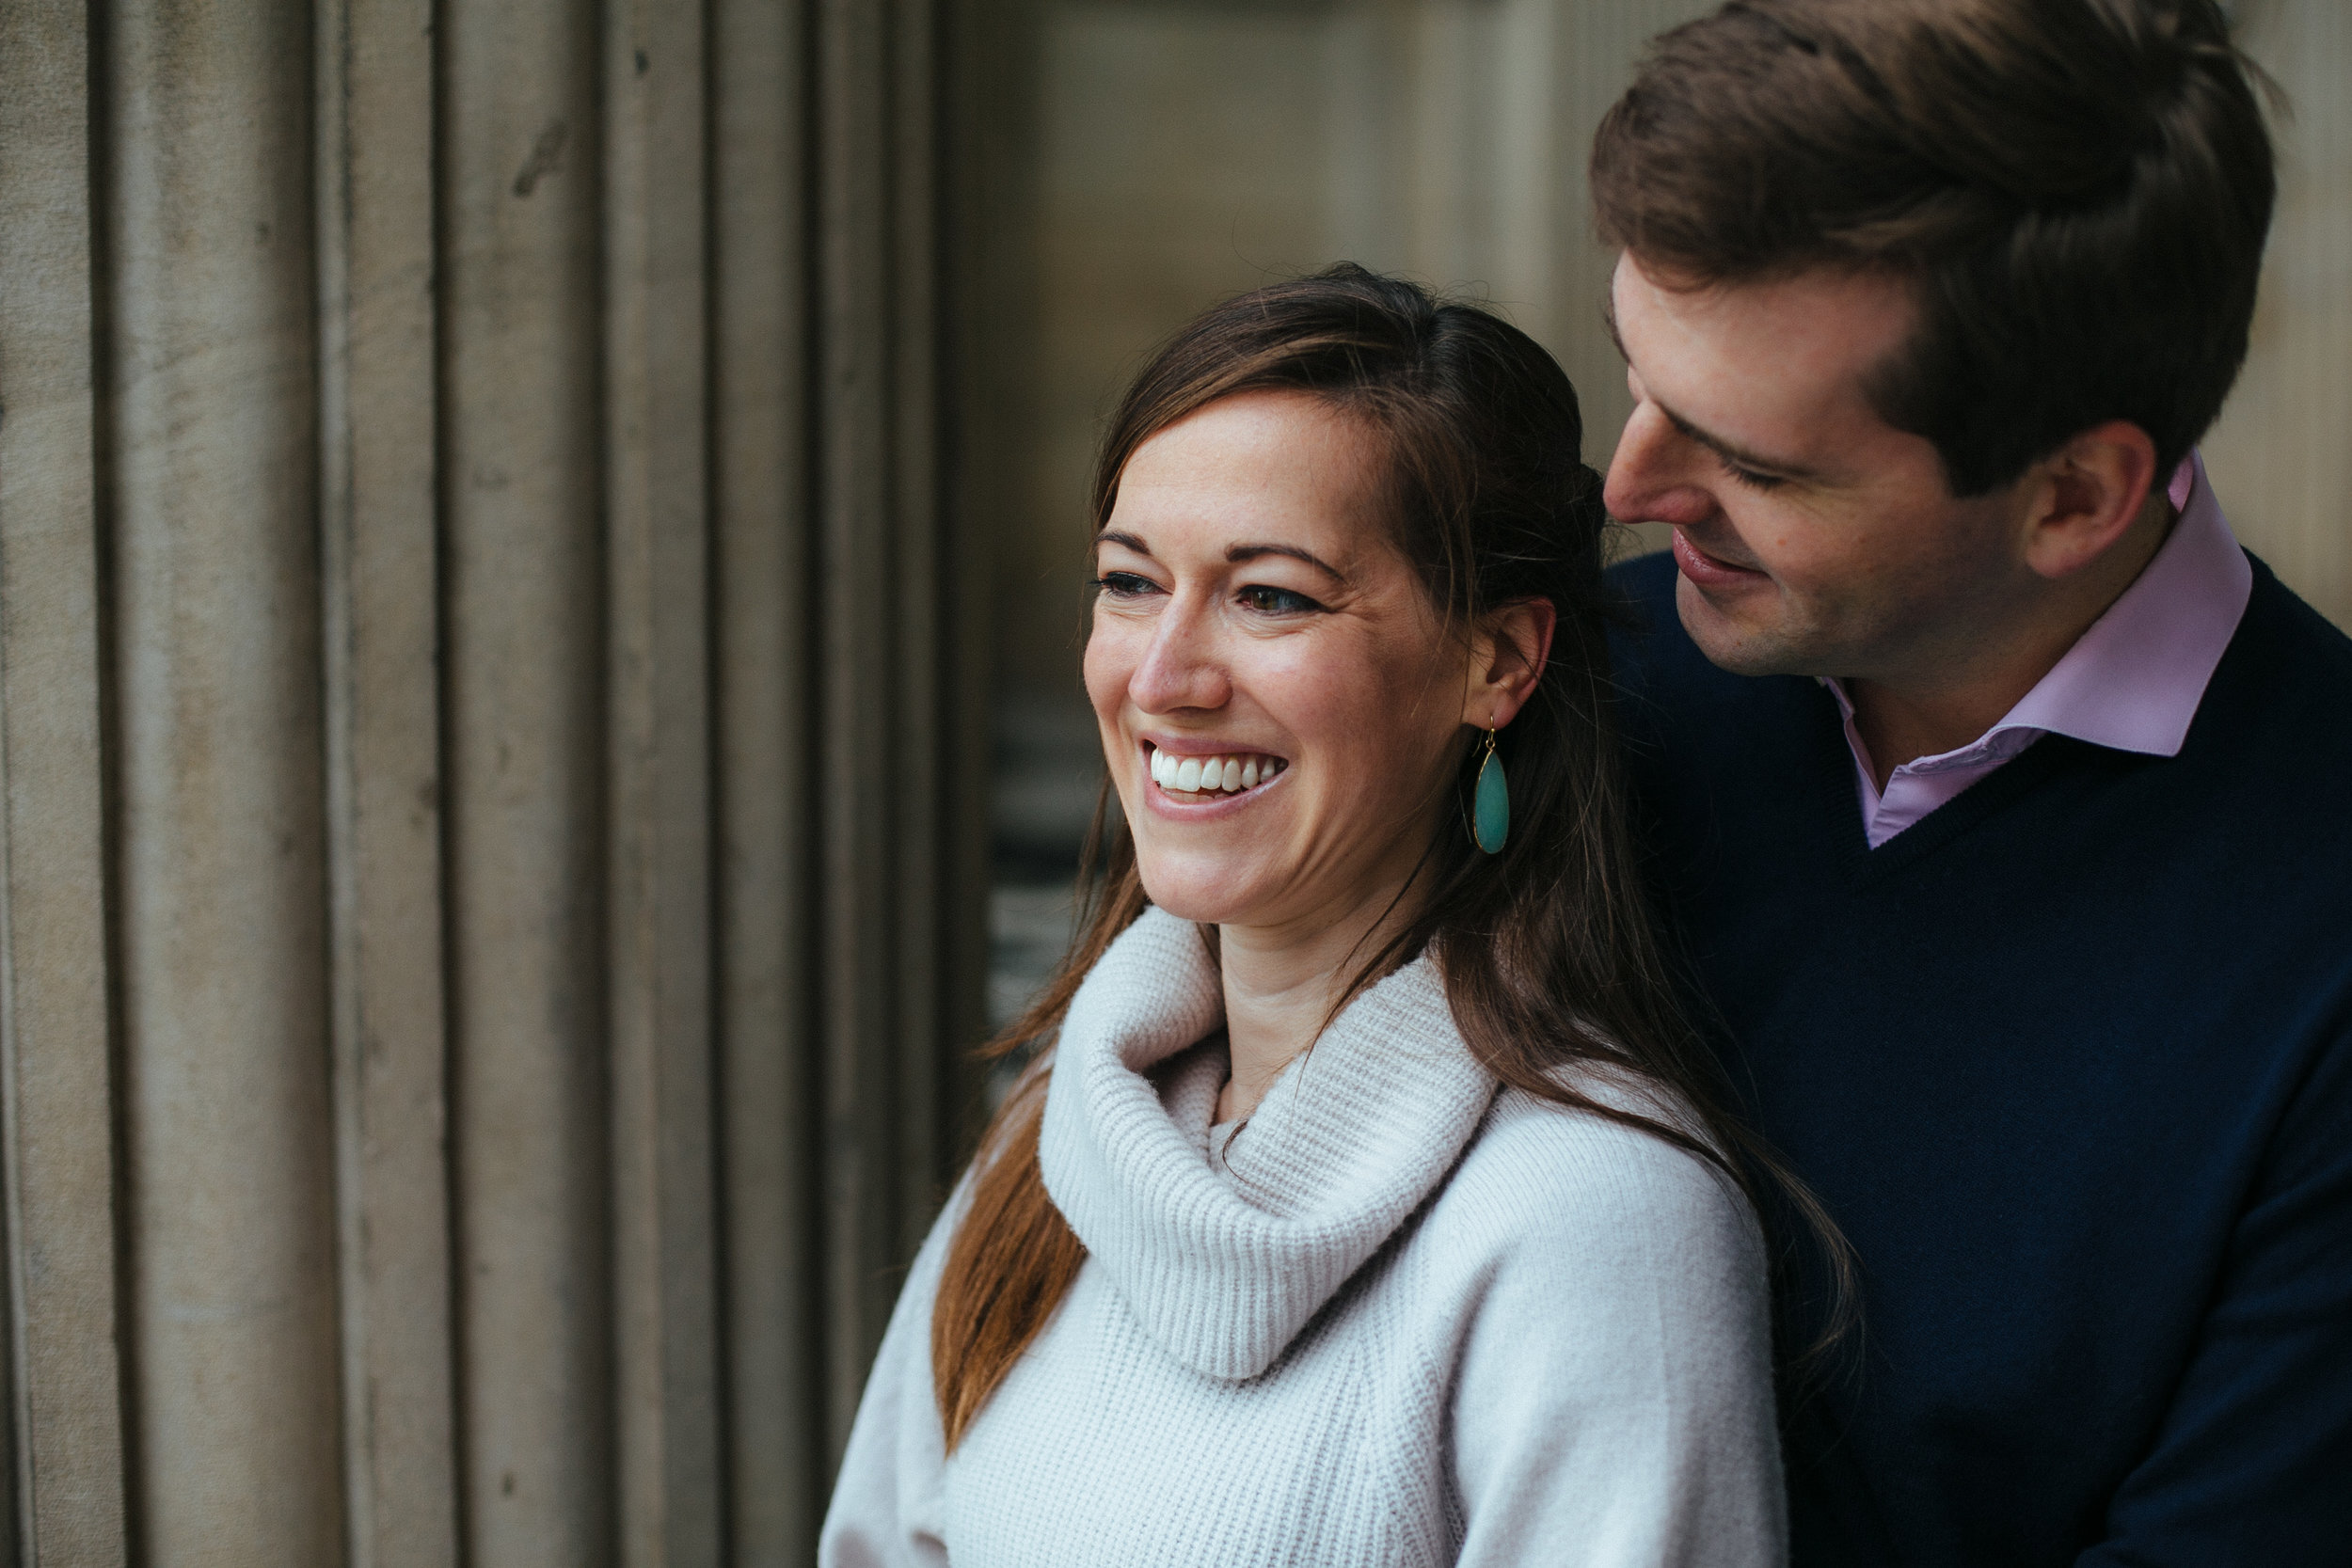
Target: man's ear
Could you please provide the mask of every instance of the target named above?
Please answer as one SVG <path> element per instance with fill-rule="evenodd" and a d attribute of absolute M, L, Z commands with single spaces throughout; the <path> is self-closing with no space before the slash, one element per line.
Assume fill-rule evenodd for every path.
<path fill-rule="evenodd" d="M 1480 729 L 1500 728 L 1513 721 L 1542 675 L 1556 627 L 1557 610 L 1549 599 L 1533 598 L 1510 602 L 1490 614 L 1471 640 L 1470 678 L 1465 695 L 1462 722 Z"/>
<path fill-rule="evenodd" d="M 2072 576 L 2100 559 L 2147 514 L 2158 497 L 2155 451 L 2151 437 L 2136 424 L 2113 420 L 2077 435 L 2035 467 L 2029 490 L 2030 507 L 2026 520 L 2026 562 L 2037 575 L 2053 580 Z"/>

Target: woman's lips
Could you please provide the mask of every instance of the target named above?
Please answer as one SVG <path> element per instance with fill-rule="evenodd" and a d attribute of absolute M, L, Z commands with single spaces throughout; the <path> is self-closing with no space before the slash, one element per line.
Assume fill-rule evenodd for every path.
<path fill-rule="evenodd" d="M 1146 767 L 1156 794 L 1174 803 L 1203 803 L 1249 793 L 1277 777 L 1288 768 L 1286 760 L 1265 752 L 1247 751 L 1179 754 L 1147 742 Z"/>
<path fill-rule="evenodd" d="M 1672 533 L 1672 549 L 1678 570 L 1699 587 L 1736 587 L 1762 580 L 1766 575 L 1756 569 L 1736 565 L 1708 554 L 1692 544 L 1684 531 L 1677 527 Z"/>

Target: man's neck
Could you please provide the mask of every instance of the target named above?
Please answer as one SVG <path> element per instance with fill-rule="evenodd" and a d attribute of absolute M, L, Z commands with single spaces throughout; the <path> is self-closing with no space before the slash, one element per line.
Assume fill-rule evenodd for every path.
<path fill-rule="evenodd" d="M 1878 677 L 1850 675 L 1842 680 L 1879 788 L 1883 790 L 1897 767 L 1957 750 L 1981 737 L 2026 696 L 2137 578 L 2168 538 L 2176 518 L 2167 506 L 2155 527 L 2137 527 L 2097 562 L 2026 607 L 2001 627 L 1972 627 L 1953 656 L 1915 671 Z"/>
<path fill-rule="evenodd" d="M 1906 688 L 1852 676 L 1843 682 L 1854 710 L 1854 724 L 1870 763 L 1876 786 L 1883 792 L 1897 768 L 1921 758 L 1959 750 L 1983 736 L 2023 699 L 2072 644 L 2072 638 L 2040 662 L 2023 662 L 2002 679 L 1979 681 L 1957 687 Z"/>

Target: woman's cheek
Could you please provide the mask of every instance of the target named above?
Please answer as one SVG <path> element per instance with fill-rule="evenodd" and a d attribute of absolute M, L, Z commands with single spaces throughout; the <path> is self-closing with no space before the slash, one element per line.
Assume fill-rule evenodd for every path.
<path fill-rule="evenodd" d="M 1090 701 L 1099 714 L 1109 717 L 1119 709 L 1135 665 L 1125 627 L 1107 617 L 1098 609 L 1085 648 L 1082 660 L 1082 674 Z"/>

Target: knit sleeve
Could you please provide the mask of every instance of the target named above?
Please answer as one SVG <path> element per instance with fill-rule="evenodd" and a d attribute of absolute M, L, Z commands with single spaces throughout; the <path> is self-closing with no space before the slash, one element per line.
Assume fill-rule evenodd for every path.
<path fill-rule="evenodd" d="M 1549 1132 L 1521 1139 L 1518 1153 L 1485 1174 L 1482 1199 L 1508 1211 L 1508 1242 L 1497 1250 L 1461 1351 L 1452 1418 L 1454 1463 L 1465 1526 L 1462 1568 L 1540 1562 L 1576 1568 L 1770 1568 L 1786 1560 L 1786 1522 L 1772 1374 L 1769 1293 L 1761 1239 L 1741 1197 L 1701 1163 L 1650 1136 L 1588 1117 L 1544 1110 Z"/>
<path fill-rule="evenodd" d="M 818 1541 L 819 1568 L 945 1568 L 947 1559 L 944 1537 L 944 1443 L 934 1398 L 930 1346 L 932 1309 L 953 1226 L 964 1206 L 961 1188 L 931 1229 L 909 1272 L 861 1400 Z"/>

